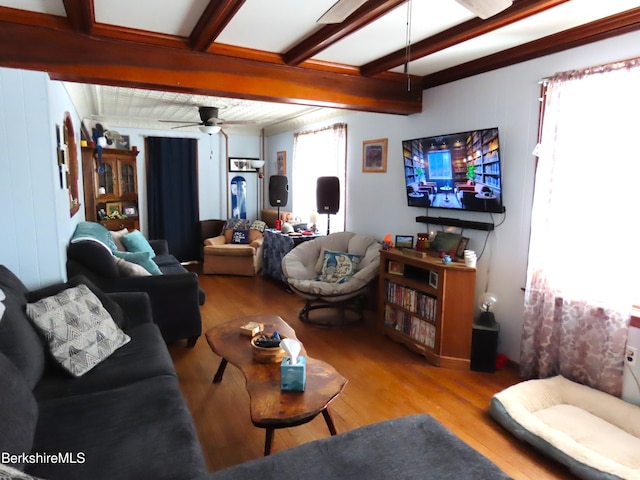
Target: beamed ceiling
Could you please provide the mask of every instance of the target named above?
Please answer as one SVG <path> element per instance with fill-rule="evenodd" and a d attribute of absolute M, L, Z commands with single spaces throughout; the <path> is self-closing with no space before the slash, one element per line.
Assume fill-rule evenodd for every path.
<path fill-rule="evenodd" d="M 163 99 L 164 107 L 151 113 L 141 110 L 138 102 L 127 101 L 137 109 L 128 111 L 121 98 L 128 89 L 95 90 L 92 111 L 80 113 L 102 116 L 170 117 L 179 120 L 198 119 L 194 105 L 222 103 L 221 116 L 232 115 L 232 106 L 246 106 L 255 101 L 287 105 L 286 115 L 302 115 L 316 106 L 407 115 L 422 111 L 421 98 L 424 89 L 635 30 L 640 29 L 640 0 L 515 0 L 511 7 L 483 21 L 454 0 L 369 0 L 339 24 L 321 24 L 316 21 L 336 0 L 135 0 L 0 0 L 0 66 L 47 71 L 52 79 L 93 85 L 133 88 L 156 103 L 161 96 L 148 95 L 148 91 L 180 93 Z M 268 121 L 243 117 L 240 108 L 235 119 L 264 125 L 279 119 L 261 112 Z M 110 109 L 119 101 L 121 107 L 116 115 Z M 186 109 L 166 107 L 169 102 Z"/>

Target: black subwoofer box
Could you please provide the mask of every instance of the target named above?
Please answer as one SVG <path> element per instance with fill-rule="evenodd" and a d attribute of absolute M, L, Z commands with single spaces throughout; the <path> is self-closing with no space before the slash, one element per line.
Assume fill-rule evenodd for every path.
<path fill-rule="evenodd" d="M 494 373 L 496 369 L 496 361 L 498 344 L 499 324 L 495 321 L 494 324 L 487 326 L 474 323 L 472 333 L 471 357 L 470 362 L 470 369 L 476 371 Z"/>

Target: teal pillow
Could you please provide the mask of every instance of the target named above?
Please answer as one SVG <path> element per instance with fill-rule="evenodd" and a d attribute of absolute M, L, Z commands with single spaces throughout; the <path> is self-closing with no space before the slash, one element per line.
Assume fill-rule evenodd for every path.
<path fill-rule="evenodd" d="M 152 260 L 148 252 L 121 252 L 116 250 L 113 253 L 115 257 L 121 258 L 129 262 L 138 264 L 145 268 L 147 271 L 153 275 L 163 275 L 159 268 L 157 264 Z"/>
<path fill-rule="evenodd" d="M 124 235 L 121 240 L 128 252 L 148 252 L 151 258 L 157 256 L 148 241 L 140 231 L 135 230 Z"/>
<path fill-rule="evenodd" d="M 343 283 L 349 280 L 357 271 L 362 256 L 361 255 L 325 250 L 324 253 L 321 275 L 316 279 L 328 283 Z"/>

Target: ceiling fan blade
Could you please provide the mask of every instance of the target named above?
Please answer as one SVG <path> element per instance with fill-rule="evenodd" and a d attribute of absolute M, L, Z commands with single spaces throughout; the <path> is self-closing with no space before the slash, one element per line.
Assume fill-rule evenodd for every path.
<path fill-rule="evenodd" d="M 455 0 L 460 4 L 482 19 L 486 19 L 508 8 L 513 4 L 512 0 Z"/>
<path fill-rule="evenodd" d="M 200 123 L 192 123 L 188 124 L 180 125 L 173 127 L 170 128 L 172 129 L 184 128 L 188 127 L 197 126 L 203 125 Z"/>
<path fill-rule="evenodd" d="M 167 123 L 187 123 L 191 124 L 191 122 L 185 121 L 166 120 L 159 119 L 161 120 L 157 120 L 158 122 Z M 198 123 L 194 123 L 194 125 L 198 125 Z"/>
<path fill-rule="evenodd" d="M 326 11 L 317 21 L 317 23 L 328 24 L 341 23 L 368 0 L 338 0 L 335 4 Z"/>

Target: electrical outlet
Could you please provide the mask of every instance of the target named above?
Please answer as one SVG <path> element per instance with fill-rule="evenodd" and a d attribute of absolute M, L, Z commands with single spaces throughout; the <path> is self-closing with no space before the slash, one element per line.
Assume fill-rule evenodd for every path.
<path fill-rule="evenodd" d="M 637 348 L 629 346 L 626 347 L 625 356 L 625 360 L 627 364 L 631 366 L 635 366 L 637 364 L 638 350 Z"/>

